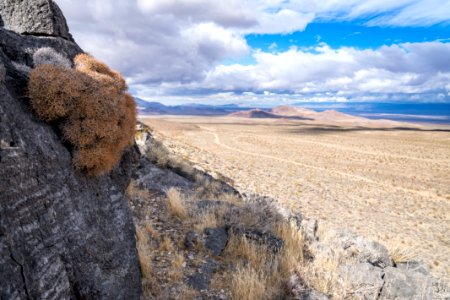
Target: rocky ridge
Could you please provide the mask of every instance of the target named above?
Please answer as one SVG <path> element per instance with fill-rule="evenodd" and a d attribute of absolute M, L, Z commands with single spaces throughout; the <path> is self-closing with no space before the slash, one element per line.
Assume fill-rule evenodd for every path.
<path fill-rule="evenodd" d="M 292 224 L 300 233 L 304 244 L 298 246 L 299 252 L 304 246 L 307 261 L 306 265 L 310 265 L 320 277 L 316 282 L 305 277 L 313 273 L 293 272 L 284 279 L 285 291 L 277 296 L 284 299 L 447 299 L 450 295 L 448 287 L 438 279 L 432 276 L 425 265 L 418 261 L 395 261 L 385 246 L 350 232 L 330 231 L 325 234 L 318 234 L 318 221 L 288 211 L 275 205 L 276 200 L 256 195 L 241 194 L 223 181 L 214 179 L 207 174 L 197 170 L 199 174 L 207 177 L 207 187 L 200 193 L 194 192 L 205 185 L 205 179 L 200 176 L 188 178 L 181 171 L 168 167 L 162 167 L 150 159 L 148 154 L 155 149 L 155 141 L 149 129 L 142 125 L 137 140 L 141 155 L 139 165 L 133 176 L 134 191 L 129 194 L 136 224 L 153 229 L 143 231 L 148 233 L 152 250 L 152 265 L 155 269 L 153 276 L 157 280 L 160 291 L 152 296 L 162 295 L 175 297 L 181 292 L 190 291 L 191 299 L 234 299 L 230 286 L 221 286 L 216 283 L 230 281 L 229 275 L 234 273 L 239 260 L 230 259 L 230 253 L 227 249 L 235 236 L 241 236 L 252 242 L 265 245 L 275 253 L 281 250 L 288 242 L 266 225 L 276 222 Z M 220 219 L 211 226 L 202 227 L 171 215 L 168 204 L 167 190 L 174 188 L 188 196 L 185 204 L 191 215 L 204 218 L 213 211 Z M 171 253 L 177 253 L 183 257 L 183 264 L 176 282 L 170 281 L 166 275 L 171 273 Z M 159 247 L 163 235 L 169 236 L 176 246 L 168 251 Z M 217 195 L 233 193 L 237 196 L 237 202 L 222 200 Z M 250 224 L 245 221 L 248 214 L 262 217 L 264 221 Z"/>
<path fill-rule="evenodd" d="M 147 128 L 142 128 L 137 135 L 139 157 L 133 148 L 125 155 L 119 167 L 109 175 L 98 178 L 90 178 L 72 169 L 70 152 L 60 140 L 56 128 L 37 120 L 30 111 L 25 89 L 28 69 L 33 67 L 32 56 L 38 48 L 51 47 L 70 59 L 82 51 L 72 40 L 63 17 L 56 5 L 50 0 L 29 1 L 10 0 L 0 3 L 1 26 L 0 33 L 0 227 L 0 299 L 140 299 L 140 270 L 144 278 L 143 286 L 145 298 L 219 299 L 232 299 L 233 293 L 227 288 L 237 270 L 237 261 L 244 266 L 249 262 L 228 251 L 234 237 L 242 237 L 276 255 L 291 243 L 267 225 L 273 223 L 291 224 L 303 237 L 298 249 L 304 251 L 307 264 L 320 266 L 320 261 L 329 268 L 321 270 L 319 281 L 313 282 L 306 276 L 314 273 L 292 272 L 280 281 L 284 285 L 277 288 L 277 294 L 263 294 L 260 298 L 301 299 L 324 299 L 346 297 L 361 299 L 445 299 L 449 297 L 448 288 L 438 282 L 420 262 L 394 262 L 384 246 L 348 232 L 329 232 L 327 238 L 317 234 L 318 222 L 293 214 L 274 205 L 272 198 L 241 194 L 223 180 L 218 180 L 200 170 L 170 165 L 163 166 L 148 157 L 155 149 L 155 141 Z M 186 211 L 177 216 L 171 210 L 169 200 L 171 187 L 190 197 L 184 203 Z M 136 223 L 141 269 L 139 269 L 135 244 L 133 218 Z M 192 224 L 183 214 L 198 216 Z M 333 289 L 319 283 L 335 283 Z M 123 190 L 128 186 L 128 204 Z M 222 198 L 231 194 L 231 199 Z"/>
<path fill-rule="evenodd" d="M 34 67 L 32 57 L 35 51 L 43 47 L 50 47 L 69 59 L 82 52 L 69 33 L 65 19 L 57 5 L 51 0 L 29 1 L 7 0 L 0 3 L 0 206 L 0 299 L 140 299 L 140 287 L 139 264 L 136 253 L 133 221 L 123 193 L 131 175 L 133 151 L 128 151 L 118 168 L 109 175 L 97 178 L 91 178 L 73 168 L 69 149 L 61 141 L 55 126 L 48 125 L 35 118 L 29 106 L 26 88 L 29 69 Z"/>

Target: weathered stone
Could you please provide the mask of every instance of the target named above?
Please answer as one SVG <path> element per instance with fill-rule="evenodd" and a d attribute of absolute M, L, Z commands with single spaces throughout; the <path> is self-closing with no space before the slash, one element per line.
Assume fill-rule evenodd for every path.
<path fill-rule="evenodd" d="M 194 201 L 194 207 L 196 211 L 196 213 L 200 214 L 205 213 L 209 211 L 213 211 L 220 208 L 231 209 L 235 207 L 237 207 L 231 203 L 217 200 L 197 200 L 199 201 Z"/>
<path fill-rule="evenodd" d="M 423 300 L 433 299 L 433 295 L 432 278 L 418 272 L 413 272 L 391 267 L 384 268 L 384 284 L 379 299 L 384 299 L 388 300 L 395 299 L 425 299 Z"/>
<path fill-rule="evenodd" d="M 351 294 L 352 298 L 359 299 L 377 299 L 380 291 L 383 285 L 383 272 L 381 268 L 375 267 L 368 263 L 360 263 L 358 264 L 354 264 L 344 265 L 340 267 L 340 276 L 342 280 L 344 286 Z"/>
<path fill-rule="evenodd" d="M 367 262 L 375 266 L 383 268 L 388 266 L 392 266 L 392 262 L 390 258 L 389 253 L 386 247 L 376 242 L 362 237 L 352 233 L 346 232 L 342 232 L 334 238 L 335 242 L 339 248 L 343 251 L 344 255 L 348 257 L 354 258 L 360 262 Z"/>
<path fill-rule="evenodd" d="M 276 254 L 283 246 L 283 240 L 278 237 L 269 231 L 265 231 L 258 229 L 254 228 L 232 227 L 231 229 L 234 234 L 238 236 L 243 236 L 249 240 L 253 241 L 257 243 L 266 245 L 270 249 Z"/>
<path fill-rule="evenodd" d="M 303 298 L 300 300 L 329 300 L 330 298 L 326 295 L 322 293 L 315 290 L 310 290 L 308 295 L 307 295 Z"/>
<path fill-rule="evenodd" d="M 313 289 L 308 288 L 304 286 L 301 281 L 299 276 L 296 274 L 291 275 L 287 284 L 288 289 L 289 297 L 282 297 L 283 299 L 302 300 L 329 300 L 328 296 Z"/>
<path fill-rule="evenodd" d="M 71 60 L 81 49 L 73 42 L 69 41 L 63 17 L 51 1 L 1 1 L 0 6 L 0 15 L 6 27 L 25 34 L 36 34 L 45 36 L 20 35 L 0 27 L 0 65 L 4 65 L 5 75 L 0 84 L 0 285 L 0 299 L 140 299 L 140 275 L 134 236 L 134 227 L 128 205 L 123 193 L 131 175 L 131 151 L 125 155 L 120 165 L 111 174 L 96 178 L 89 177 L 73 169 L 70 152 L 62 142 L 55 129 L 34 117 L 29 108 L 26 94 L 27 74 L 14 65 L 32 67 L 32 54 L 41 47 L 51 47 Z"/>
<path fill-rule="evenodd" d="M 204 229 L 204 233 L 205 235 L 204 240 L 204 244 L 206 248 L 210 250 L 213 254 L 217 256 L 220 255 L 225 248 L 227 244 L 228 240 L 228 233 L 226 229 L 222 227 L 220 228 L 208 228 Z"/>
<path fill-rule="evenodd" d="M 182 190 L 190 190 L 194 188 L 195 184 L 191 181 L 179 175 L 168 169 L 163 169 L 158 167 L 154 164 L 150 162 L 147 158 L 140 158 L 139 169 L 134 171 L 133 177 L 139 184 L 143 188 L 163 192 L 173 187 Z"/>
<path fill-rule="evenodd" d="M 316 219 L 310 219 L 308 220 L 302 220 L 301 225 L 301 229 L 305 236 L 307 240 L 311 241 L 315 241 L 317 240 L 316 231 L 317 233 L 318 223 Z"/>
<path fill-rule="evenodd" d="M 199 241 L 198 242 L 199 237 L 197 233 L 193 231 L 189 231 L 186 235 L 185 239 L 184 244 L 187 249 L 192 249 L 197 245 Z"/>
<path fill-rule="evenodd" d="M 20 34 L 43 36 L 50 36 L 61 37 L 68 40 L 73 40 L 71 36 L 65 19 L 59 7 L 51 0 L 4 0 L 0 2 L 0 13 L 1 21 L 6 29 L 13 31 Z"/>
<path fill-rule="evenodd" d="M 218 268 L 219 267 L 217 263 L 212 260 L 208 260 L 207 262 L 202 265 L 199 271 L 188 277 L 188 284 L 195 289 L 200 291 L 208 288 L 213 274 Z"/>
<path fill-rule="evenodd" d="M 397 263 L 396 267 L 400 269 L 406 270 L 410 270 L 414 272 L 418 272 L 424 275 L 430 275 L 430 273 L 427 266 L 422 262 L 416 261 L 411 261 L 409 262 L 405 262 Z"/>

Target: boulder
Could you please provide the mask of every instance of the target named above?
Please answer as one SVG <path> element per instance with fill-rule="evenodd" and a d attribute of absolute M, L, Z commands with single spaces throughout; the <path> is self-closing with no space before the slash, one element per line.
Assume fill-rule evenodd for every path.
<path fill-rule="evenodd" d="M 309 241 L 315 241 L 318 239 L 316 234 L 317 232 L 318 224 L 317 220 L 313 219 L 308 219 L 310 220 L 303 220 L 302 219 L 300 228 L 304 234 L 306 239 Z"/>
<path fill-rule="evenodd" d="M 198 246 L 199 241 L 199 237 L 197 233 L 193 231 L 189 231 L 186 235 L 184 242 L 184 247 L 185 245 L 186 249 L 194 249 L 197 244 Z"/>
<path fill-rule="evenodd" d="M 221 228 L 208 228 L 204 229 L 204 244 L 205 248 L 209 249 L 214 255 L 218 256 L 222 253 L 226 246 L 228 241 L 228 234 L 227 230 L 223 227 L 219 227 Z"/>
<path fill-rule="evenodd" d="M 384 284 L 379 299 L 388 299 L 392 300 L 397 299 L 399 300 L 404 299 L 425 299 L 423 300 L 433 299 L 433 282 L 432 278 L 421 273 L 392 267 L 388 267 L 384 269 Z"/>
<path fill-rule="evenodd" d="M 130 179 L 133 155 L 131 150 L 125 154 L 119 166 L 110 174 L 98 178 L 89 177 L 73 168 L 70 150 L 61 141 L 56 128 L 37 119 L 30 110 L 26 91 L 27 71 L 32 66 L 32 55 L 39 48 L 50 47 L 70 59 L 82 51 L 70 38 L 64 18 L 53 1 L 6 1 L 0 3 L 1 22 L 8 30 L 0 27 L 0 92 L 0 283 L 0 299 L 139 299 L 141 291 L 139 264 L 136 248 L 134 226 L 124 191 Z"/>
<path fill-rule="evenodd" d="M 163 193 L 169 189 L 173 187 L 179 190 L 187 191 L 195 188 L 195 183 L 177 174 L 171 170 L 158 167 L 148 159 L 144 157 L 141 157 L 139 163 L 139 168 L 134 171 L 132 176 L 141 187 L 149 190 L 156 191 Z"/>
<path fill-rule="evenodd" d="M 389 255 L 387 248 L 381 244 L 349 232 L 342 232 L 334 238 L 334 242 L 347 258 L 352 258 L 360 262 L 367 262 L 375 266 L 382 268 L 389 266 L 392 266 L 392 261 Z"/>
<path fill-rule="evenodd" d="M 230 229 L 237 237 L 242 236 L 249 240 L 257 243 L 262 245 L 266 245 L 270 250 L 276 253 L 280 251 L 284 244 L 283 240 L 278 237 L 270 231 L 261 230 L 256 228 L 233 227 Z"/>
<path fill-rule="evenodd" d="M 345 287 L 348 293 L 351 294 L 352 298 L 359 299 L 376 300 L 383 285 L 383 270 L 368 263 L 361 263 L 357 264 L 351 264 L 340 266 L 339 270 L 340 276 Z"/>
<path fill-rule="evenodd" d="M 430 273 L 427 266 L 422 262 L 418 261 L 408 261 L 410 262 L 405 262 L 397 263 L 396 266 L 397 268 L 405 270 L 410 270 L 414 272 L 418 272 L 424 275 L 430 275 Z"/>
<path fill-rule="evenodd" d="M 188 285 L 199 291 L 207 289 L 209 287 L 213 273 L 219 268 L 219 266 L 215 261 L 211 260 L 207 260 L 200 268 L 199 270 L 187 278 Z"/>
<path fill-rule="evenodd" d="M 69 32 L 69 30 L 65 19 L 59 7 L 51 0 L 5 0 L 0 2 L 0 16 L 1 18 L 0 25 L 7 29 L 23 35 L 46 36 L 53 36 L 62 38 L 73 41 L 73 39 Z"/>

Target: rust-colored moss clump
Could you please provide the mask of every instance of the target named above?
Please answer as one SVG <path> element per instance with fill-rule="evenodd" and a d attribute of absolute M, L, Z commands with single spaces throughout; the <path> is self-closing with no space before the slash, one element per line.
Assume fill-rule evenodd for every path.
<path fill-rule="evenodd" d="M 133 143 L 136 120 L 136 105 L 132 96 L 126 92 L 127 88 L 125 81 L 119 73 L 110 69 L 109 67 L 86 54 L 81 54 L 74 58 L 75 69 L 47 64 L 39 65 L 30 72 L 30 78 L 28 87 L 32 106 L 38 116 L 43 120 L 49 122 L 60 122 L 63 138 L 74 146 L 73 161 L 75 167 L 86 172 L 91 175 L 98 176 L 109 172 L 118 164 L 125 149 Z"/>

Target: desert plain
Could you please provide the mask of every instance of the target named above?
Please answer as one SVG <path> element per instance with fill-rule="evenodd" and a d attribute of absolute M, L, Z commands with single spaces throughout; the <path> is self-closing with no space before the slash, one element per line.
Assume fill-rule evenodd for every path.
<path fill-rule="evenodd" d="M 317 121 L 282 119 L 258 119 L 233 117 L 141 116 L 140 120 L 154 129 L 157 137 L 174 153 L 217 176 L 223 176 L 241 192 L 256 193 L 274 198 L 279 205 L 319 221 L 319 231 L 324 235 L 329 229 L 349 230 L 383 243 L 398 259 L 423 260 L 435 275 L 446 279 L 450 278 L 450 126 L 405 126 L 389 122 L 383 122 L 358 125 L 328 121 Z"/>

